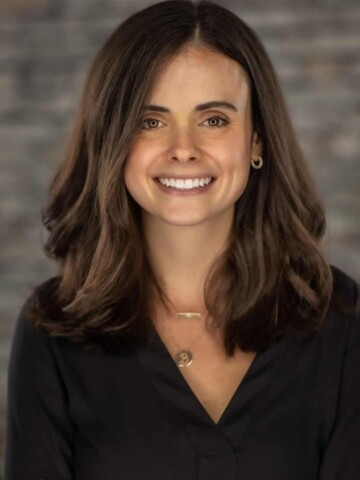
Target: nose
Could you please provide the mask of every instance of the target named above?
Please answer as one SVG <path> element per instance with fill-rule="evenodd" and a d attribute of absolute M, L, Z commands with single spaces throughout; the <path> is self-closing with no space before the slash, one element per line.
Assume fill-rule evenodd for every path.
<path fill-rule="evenodd" d="M 182 163 L 186 163 L 190 160 L 196 160 L 198 157 L 197 149 L 196 148 L 192 134 L 187 130 L 183 129 L 183 130 L 177 132 L 174 137 L 173 142 L 169 150 L 169 156 L 172 160 L 176 160 Z"/>

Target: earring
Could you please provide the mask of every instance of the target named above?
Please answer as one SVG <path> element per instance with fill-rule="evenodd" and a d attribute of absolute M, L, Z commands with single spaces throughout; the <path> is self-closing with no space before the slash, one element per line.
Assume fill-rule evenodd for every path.
<path fill-rule="evenodd" d="M 255 159 L 252 159 L 251 162 L 252 167 L 256 169 L 258 169 L 262 168 L 263 164 L 263 160 L 261 156 L 259 156 Z"/>

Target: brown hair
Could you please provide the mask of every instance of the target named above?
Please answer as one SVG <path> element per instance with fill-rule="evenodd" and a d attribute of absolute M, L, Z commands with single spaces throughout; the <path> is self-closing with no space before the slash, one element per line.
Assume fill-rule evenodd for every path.
<path fill-rule="evenodd" d="M 253 124 L 262 141 L 264 164 L 261 170 L 251 170 L 246 189 L 236 203 L 231 245 L 215 263 L 208 275 L 204 291 L 206 306 L 225 331 L 225 350 L 231 356 L 236 348 L 258 351 L 263 350 L 284 333 L 302 336 L 319 330 L 332 298 L 333 275 L 320 245 L 326 226 L 324 206 L 294 132 L 274 68 L 259 38 L 241 19 L 223 7 L 208 1 L 194 2 L 177 0 L 158 3 L 142 10 L 131 16 L 115 30 L 97 54 L 88 72 L 73 131 L 63 158 L 50 185 L 47 202 L 42 211 L 42 220 L 50 234 L 44 246 L 45 254 L 58 263 L 60 274 L 37 287 L 37 295 L 28 312 L 35 322 L 52 336 L 63 336 L 91 347 L 116 348 L 122 341 L 145 344 L 153 334 L 151 292 L 156 290 L 166 305 L 166 299 L 150 267 L 146 243 L 141 226 L 140 206 L 129 195 L 124 182 L 124 165 L 133 140 L 141 122 L 144 106 L 160 68 L 182 48 L 194 44 L 205 45 L 232 58 L 245 70 L 250 80 Z"/>

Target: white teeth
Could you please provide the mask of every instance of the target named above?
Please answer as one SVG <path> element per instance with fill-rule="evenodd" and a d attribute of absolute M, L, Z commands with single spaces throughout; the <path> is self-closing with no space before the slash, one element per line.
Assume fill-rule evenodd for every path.
<path fill-rule="evenodd" d="M 211 181 L 211 177 L 206 177 L 208 178 L 194 179 L 177 179 L 169 178 L 171 179 L 163 178 L 159 178 L 159 181 L 164 185 L 168 187 L 170 187 L 178 189 L 191 189 L 199 187 L 203 187 L 204 185 L 208 185 Z"/>

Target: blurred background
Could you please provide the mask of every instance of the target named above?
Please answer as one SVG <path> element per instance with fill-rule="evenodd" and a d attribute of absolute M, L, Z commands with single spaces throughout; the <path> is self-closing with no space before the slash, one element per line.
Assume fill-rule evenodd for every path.
<path fill-rule="evenodd" d="M 1 0 L 0 5 L 0 305 L 0 472 L 2 472 L 6 419 L 7 369 L 13 331 L 20 308 L 34 286 L 56 273 L 55 266 L 42 252 L 42 244 L 48 234 L 41 224 L 40 209 L 45 198 L 48 183 L 61 156 L 70 131 L 86 71 L 94 55 L 107 37 L 124 18 L 135 11 L 156 2 L 141 0 Z M 233 1 L 222 0 L 221 4 L 236 13 L 255 30 L 265 45 L 279 75 L 299 138 L 326 205 L 328 226 L 324 244 L 329 260 L 360 283 L 360 4 L 360 0 L 298 0 L 255 0 Z"/>

